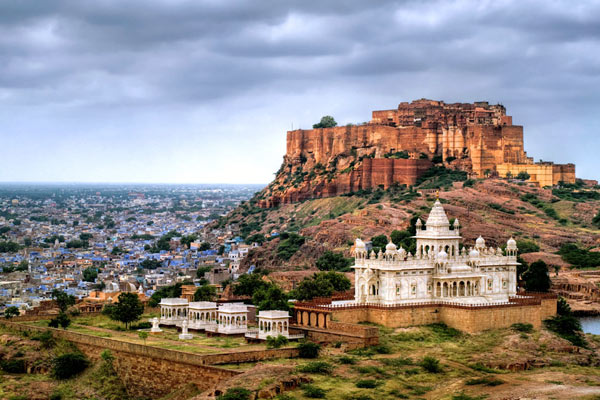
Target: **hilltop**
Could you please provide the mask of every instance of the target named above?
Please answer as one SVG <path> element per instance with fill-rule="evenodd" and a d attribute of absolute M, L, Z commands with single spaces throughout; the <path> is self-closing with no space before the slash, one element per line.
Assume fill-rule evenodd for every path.
<path fill-rule="evenodd" d="M 246 237 L 257 234 L 269 236 L 273 233 L 294 232 L 304 238 L 296 243 L 297 250 L 287 259 L 277 254 L 283 241 L 288 240 L 274 235 L 259 248 L 252 250 L 242 264 L 242 271 L 251 265 L 276 270 L 314 269 L 315 261 L 326 250 L 339 251 L 349 258 L 354 239 L 358 237 L 368 240 L 377 235 L 389 235 L 395 230 L 407 230 L 418 216 L 426 216 L 436 197 L 436 189 L 406 188 L 395 186 L 387 190 L 381 189 L 319 199 L 312 199 L 264 210 L 257 206 L 257 196 L 210 226 L 230 226 Z M 537 245 L 542 255 L 557 252 L 564 243 L 576 243 L 587 248 L 600 247 L 600 230 L 594 219 L 600 209 L 600 192 L 597 188 L 585 187 L 582 182 L 559 189 L 542 189 L 532 184 L 502 179 L 489 179 L 454 181 L 457 177 L 451 173 L 442 173 L 422 182 L 423 187 L 437 186 L 441 188 L 439 196 L 450 218 L 458 218 L 462 227 L 461 232 L 466 246 L 470 246 L 479 235 L 484 237 L 488 246 L 502 246 L 509 237 Z"/>
<path fill-rule="evenodd" d="M 524 150 L 523 126 L 514 125 L 504 106 L 484 102 L 448 104 L 442 101 L 422 99 L 407 103 L 400 103 L 397 109 L 373 111 L 371 121 L 358 125 L 338 126 L 333 117 L 327 116 L 312 129 L 288 131 L 286 154 L 273 182 L 259 194 L 257 206 L 269 208 L 314 198 L 330 197 L 364 190 L 387 189 L 395 185 L 414 186 L 441 167 L 466 174 L 471 178 L 521 176 L 541 187 L 552 186 L 562 182 L 575 184 L 575 165 L 533 161 Z"/>

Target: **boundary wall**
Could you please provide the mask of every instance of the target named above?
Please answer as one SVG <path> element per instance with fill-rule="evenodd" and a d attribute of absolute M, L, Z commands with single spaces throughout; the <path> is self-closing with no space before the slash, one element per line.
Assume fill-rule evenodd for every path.
<path fill-rule="evenodd" d="M 0 325 L 22 332 L 39 332 L 50 331 L 56 336 L 72 342 L 81 351 L 92 360 L 96 361 L 100 359 L 100 353 L 106 349 L 110 350 L 115 357 L 114 365 L 117 373 L 132 397 L 152 398 L 159 398 L 186 384 L 193 383 L 201 390 L 211 389 L 222 381 L 238 375 L 243 372 L 212 366 L 211 365 L 245 362 L 252 362 L 277 358 L 289 358 L 298 356 L 298 349 L 291 348 L 241 351 L 234 351 L 225 353 L 199 354 L 159 348 L 140 344 L 124 342 L 116 339 L 99 337 L 60 329 L 40 327 L 7 321 L 0 321 Z"/>

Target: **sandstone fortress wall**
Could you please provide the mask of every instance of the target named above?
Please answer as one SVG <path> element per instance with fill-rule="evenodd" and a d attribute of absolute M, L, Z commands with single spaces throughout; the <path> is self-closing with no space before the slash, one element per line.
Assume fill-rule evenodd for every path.
<path fill-rule="evenodd" d="M 513 125 L 512 117 L 507 115 L 503 105 L 491 105 L 485 102 L 447 104 L 442 101 L 422 99 L 410 103 L 402 102 L 397 109 L 373 111 L 371 121 L 365 124 L 306 130 L 300 129 L 287 132 L 287 147 L 282 166 L 275 180 L 268 188 L 260 205 L 266 207 L 313 198 L 334 196 L 354 191 L 381 187 L 387 188 L 393 184 L 414 185 L 419 177 L 432 165 L 430 161 L 436 156 L 440 157 L 447 168 L 467 171 L 471 177 L 480 178 L 497 174 L 503 178 L 509 172 L 515 176 L 522 171 L 529 172 L 531 181 L 543 186 L 555 185 L 562 181 L 570 183 L 575 182 L 575 166 L 571 164 L 556 164 L 549 162 L 534 163 L 524 150 L 523 126 Z"/>

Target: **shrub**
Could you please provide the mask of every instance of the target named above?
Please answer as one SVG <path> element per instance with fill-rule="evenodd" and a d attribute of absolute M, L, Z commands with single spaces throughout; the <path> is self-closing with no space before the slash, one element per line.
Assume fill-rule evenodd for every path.
<path fill-rule="evenodd" d="M 299 357 L 301 358 L 305 358 L 310 359 L 317 358 L 319 354 L 321 346 L 318 344 L 312 342 L 304 341 L 306 342 L 301 342 L 297 347 L 299 350 Z"/>
<path fill-rule="evenodd" d="M 53 332 L 45 331 L 41 333 L 32 337 L 32 340 L 37 340 L 41 342 L 42 347 L 47 349 L 53 347 L 56 343 L 52 333 Z"/>
<path fill-rule="evenodd" d="M 280 235 L 281 242 L 280 240 L 277 250 L 277 255 L 279 258 L 287 261 L 292 257 L 305 242 L 305 238 L 295 233 L 289 233 L 285 232 Z"/>
<path fill-rule="evenodd" d="M 428 372 L 433 373 L 437 373 L 442 372 L 442 367 L 441 369 L 440 363 L 438 359 L 430 356 L 425 356 L 420 363 L 421 367 Z"/>
<path fill-rule="evenodd" d="M 388 366 L 393 367 L 399 367 L 411 365 L 413 364 L 413 360 L 410 358 L 399 357 L 397 358 L 388 358 L 380 359 L 379 361 Z"/>
<path fill-rule="evenodd" d="M 356 383 L 356 387 L 360 388 L 364 388 L 371 389 L 376 388 L 379 384 L 379 382 L 375 380 L 369 379 L 365 380 L 360 380 L 357 382 Z"/>
<path fill-rule="evenodd" d="M 25 373 L 26 371 L 26 366 L 24 360 L 20 359 L 8 359 L 10 360 L 6 360 L 0 361 L 0 367 L 4 372 L 11 373 Z"/>
<path fill-rule="evenodd" d="M 388 345 L 384 344 L 378 344 L 380 345 L 373 346 L 373 349 L 376 353 L 381 354 L 390 354 L 392 353 L 392 349 Z"/>
<path fill-rule="evenodd" d="M 58 379 L 67 379 L 80 373 L 86 369 L 90 365 L 88 360 L 82 353 L 65 353 L 65 354 L 55 357 L 52 363 L 52 375 Z"/>
<path fill-rule="evenodd" d="M 316 362 L 311 362 L 297 367 L 299 372 L 310 373 L 314 373 L 327 374 L 333 371 L 333 366 L 327 362 L 321 361 L 314 361 Z"/>
<path fill-rule="evenodd" d="M 148 329 L 152 328 L 152 324 L 149 322 L 141 322 L 139 323 L 131 326 L 132 331 L 133 330 Z"/>
<path fill-rule="evenodd" d="M 342 253 L 327 251 L 316 260 L 316 265 L 319 270 L 323 271 L 327 271 L 332 270 L 345 272 L 350 271 L 350 267 L 353 263 L 353 258 L 345 258 Z"/>
<path fill-rule="evenodd" d="M 325 398 L 325 391 L 322 389 L 318 387 L 308 384 L 302 386 L 303 393 L 305 397 L 312 398 Z"/>
<path fill-rule="evenodd" d="M 522 254 L 534 252 L 539 252 L 540 248 L 538 244 L 534 241 L 530 240 L 517 240 L 517 246 L 520 254 Z"/>
<path fill-rule="evenodd" d="M 349 365 L 352 364 L 356 364 L 356 359 L 353 357 L 344 355 L 344 356 L 339 357 L 337 361 L 341 364 Z"/>
<path fill-rule="evenodd" d="M 483 364 L 479 362 L 474 364 L 469 365 L 469 367 L 477 371 L 488 373 L 497 373 L 499 372 L 495 369 L 488 367 Z"/>
<path fill-rule="evenodd" d="M 268 336 L 266 341 L 267 347 L 268 348 L 279 348 L 285 345 L 289 342 L 287 338 L 286 337 L 282 335 L 278 335 L 277 337 L 269 336 Z"/>
<path fill-rule="evenodd" d="M 571 314 L 569 315 L 557 315 L 544 321 L 545 324 L 548 329 L 554 332 L 559 336 L 567 340 L 573 344 L 580 347 L 586 347 L 587 345 L 586 341 L 581 333 L 582 329 L 579 320 Z"/>
<path fill-rule="evenodd" d="M 492 386 L 496 386 L 500 385 L 504 383 L 504 381 L 491 377 L 483 377 L 481 378 L 474 378 L 466 381 L 466 385 L 479 385 Z"/>
<path fill-rule="evenodd" d="M 512 325 L 511 324 L 511 328 L 516 331 L 525 333 L 529 333 L 533 331 L 533 325 L 528 323 L 516 323 Z"/>
<path fill-rule="evenodd" d="M 226 393 L 221 395 L 217 397 L 217 400 L 250 400 L 251 392 L 247 389 L 240 387 L 235 387 L 233 388 L 229 388 Z"/>

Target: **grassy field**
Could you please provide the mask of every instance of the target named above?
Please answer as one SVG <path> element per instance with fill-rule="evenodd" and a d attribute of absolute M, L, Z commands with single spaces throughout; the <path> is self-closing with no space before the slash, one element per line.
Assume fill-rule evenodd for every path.
<path fill-rule="evenodd" d="M 203 333 L 189 330 L 195 337 L 190 340 L 180 340 L 178 336 L 180 332 L 174 327 L 161 327 L 163 332 L 156 334 L 152 334 L 145 340 L 140 338 L 137 330 L 126 331 L 123 324 L 111 320 L 106 316 L 100 315 L 80 316 L 73 318 L 68 330 L 89 335 L 120 340 L 125 342 L 149 345 L 166 349 L 205 354 L 241 350 L 257 350 L 266 348 L 265 344 L 247 344 L 243 337 L 208 337 Z M 47 327 L 49 320 L 40 320 L 23 323 L 30 325 Z M 145 314 L 140 321 L 145 321 L 157 315 L 151 314 Z"/>

